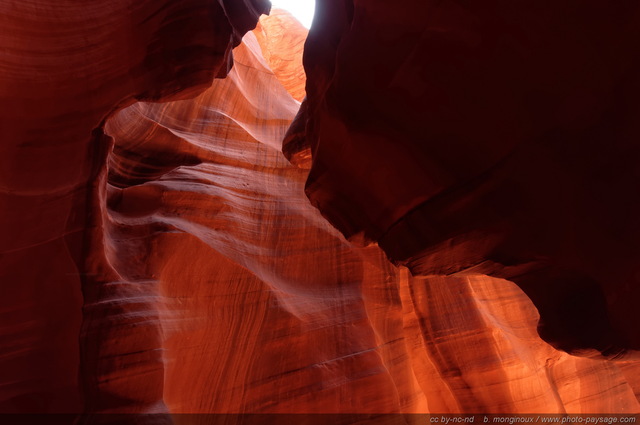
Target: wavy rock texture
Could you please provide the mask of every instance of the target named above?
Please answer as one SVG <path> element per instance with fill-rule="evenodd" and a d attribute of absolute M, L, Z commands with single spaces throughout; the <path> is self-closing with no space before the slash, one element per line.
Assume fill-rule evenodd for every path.
<path fill-rule="evenodd" d="M 0 266 L 3 277 L 3 348 L 0 398 L 3 411 L 168 412 L 319 412 L 402 413 L 423 412 L 638 412 L 639 362 L 580 358 L 558 350 L 543 341 L 535 330 L 540 316 L 527 295 L 512 282 L 480 275 L 413 277 L 406 268 L 392 265 L 378 246 L 356 247 L 322 217 L 304 195 L 309 154 L 297 157 L 302 168 L 291 165 L 282 154 L 282 141 L 299 109 L 305 81 L 299 65 L 283 62 L 282 57 L 300 57 L 305 30 L 279 11 L 268 18 L 234 50 L 235 65 L 227 76 L 193 98 L 160 103 L 137 102 L 110 115 L 102 129 L 94 130 L 91 142 L 80 126 L 91 132 L 112 109 L 85 116 L 90 110 L 84 102 L 98 102 L 81 91 L 60 100 L 66 115 L 31 123 L 15 120 L 30 131 L 15 131 L 2 160 L 23 161 L 18 177 L 3 170 L 3 196 L 10 208 L 2 208 L 5 239 Z M 125 89 L 117 85 L 94 88 L 96 99 L 114 95 Z M 9 178 L 20 179 L 28 190 L 9 185 Z M 306 88 L 310 97 L 330 81 Z M 288 133 L 292 140 L 306 130 L 304 125 Z M 314 147 L 313 168 L 323 158 Z M 299 136 L 294 155 L 305 147 Z M 310 119 L 299 113 L 298 124 Z M 41 155 L 39 164 L 26 163 Z M 72 130 L 77 137 L 59 135 Z"/>
<path fill-rule="evenodd" d="M 123 379 L 138 372 L 143 356 L 162 347 L 156 362 L 164 368 L 164 401 L 171 412 L 201 412 L 320 413 L 343 412 L 378 413 L 401 412 L 638 412 L 640 408 L 635 392 L 637 363 L 597 361 L 572 356 L 543 343 L 536 331 L 539 315 L 527 296 L 513 283 L 484 276 L 412 278 L 406 269 L 392 266 L 378 247 L 356 248 L 345 240 L 308 202 L 303 192 L 308 171 L 291 166 L 280 153 L 280 143 L 299 105 L 282 84 L 290 70 L 272 71 L 262 52 L 272 48 L 262 31 L 247 35 L 235 52 L 236 65 L 229 75 L 195 99 L 161 104 L 138 103 L 116 114 L 105 126 L 115 143 L 110 168 L 105 229 L 107 260 L 120 278 L 108 283 L 118 295 L 106 294 L 105 299 L 132 300 L 124 307 L 107 306 L 100 296 L 91 307 L 116 322 L 127 323 L 132 314 L 155 328 L 152 343 L 118 370 Z M 112 348 L 122 336 L 123 329 L 110 323 L 104 345 Z M 131 344 L 137 344 L 139 330 L 131 329 Z M 135 300 L 128 295 L 132 287 L 141 288 Z M 263 19 L 262 28 L 269 28 L 271 18 Z M 123 344 L 122 353 L 135 350 Z"/>
<path fill-rule="evenodd" d="M 101 248 L 87 243 L 100 237 L 102 226 L 99 213 L 105 206 L 97 196 L 106 162 L 107 146 L 99 128 L 109 113 L 138 99 L 161 99 L 192 97 L 209 86 L 214 76 L 225 76 L 231 64 L 231 51 L 246 31 L 254 27 L 259 15 L 268 9 L 269 3 L 261 0 L 229 1 L 188 0 L 182 1 L 39 1 L 31 2 L 0 1 L 0 159 L 0 278 L 3 294 L 0 301 L 2 349 L 0 356 L 0 411 L 81 411 L 84 397 L 90 406 L 95 383 L 92 370 L 78 371 L 96 347 L 82 347 L 79 336 L 83 320 L 83 298 L 92 299 L 94 273 L 104 272 L 86 264 L 99 260 Z M 142 403 L 128 397 L 139 397 L 152 404 L 161 399 L 161 388 L 136 395 L 119 393 L 103 404 L 117 406 Z"/>
<path fill-rule="evenodd" d="M 540 332 L 547 341 L 560 348 L 580 355 L 637 358 L 640 347 L 640 318 L 635 309 L 640 296 L 637 241 L 640 236 L 640 177 L 636 164 L 640 159 L 638 94 L 640 7 L 631 1 L 610 6 L 597 1 L 542 2 L 494 0 L 478 3 L 408 0 L 391 9 L 384 1 L 334 0 L 321 2 L 306 45 L 307 111 L 297 121 L 285 152 L 292 158 L 309 148 L 314 156 L 306 190 L 313 204 L 352 241 L 377 242 L 395 263 L 407 265 L 416 276 L 486 274 L 515 281 L 533 301 L 542 315 Z"/>

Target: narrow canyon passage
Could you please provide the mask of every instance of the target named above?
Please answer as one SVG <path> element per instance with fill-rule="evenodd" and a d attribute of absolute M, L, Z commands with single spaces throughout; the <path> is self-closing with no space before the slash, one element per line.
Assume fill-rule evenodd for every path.
<path fill-rule="evenodd" d="M 640 364 L 634 307 L 639 292 L 631 277 L 638 252 L 627 247 L 638 228 L 633 192 L 624 205 L 609 198 L 637 185 L 634 166 L 609 173 L 621 151 L 635 159 L 633 108 L 635 51 L 621 41 L 614 69 L 584 76 L 583 87 L 601 80 L 629 83 L 627 92 L 613 90 L 610 101 L 624 103 L 619 117 L 589 111 L 573 116 L 535 117 L 536 123 L 512 123 L 521 115 L 504 116 L 504 106 L 520 107 L 521 79 L 499 85 L 487 75 L 523 47 L 539 54 L 534 35 L 553 38 L 538 26 L 555 20 L 534 10 L 516 31 L 501 18 L 522 16 L 497 0 L 494 5 L 503 15 L 462 7 L 430 7 L 431 21 L 407 9 L 426 10 L 410 0 L 405 9 L 389 10 L 379 1 L 320 1 L 311 34 L 284 10 L 269 10 L 266 1 L 193 2 L 118 2 L 110 7 L 61 2 L 79 15 L 50 5 L 37 14 L 27 5 L 7 5 L 4 27 L 3 62 L 2 104 L 1 237 L 0 413 L 640 413 Z M 613 207 L 574 218 L 596 190 L 596 175 L 605 186 L 621 182 L 606 197 Z M 26 46 L 55 32 L 62 59 L 50 65 L 43 50 L 33 53 Z M 620 6 L 612 20 L 629 26 L 606 33 L 618 42 L 634 32 L 634 16 Z M 466 87 L 452 87 L 471 70 L 446 66 L 467 56 L 480 72 Z M 571 135 L 570 148 L 584 142 L 584 157 L 562 162 L 561 142 Z M 601 154 L 589 140 L 613 129 L 619 137 Z M 472 117 L 488 84 L 498 93 Z M 473 51 L 494 36 L 490 60 Z M 89 15 L 104 23 L 92 32 L 78 23 Z M 459 141 L 480 134 L 477 151 Z M 441 64 L 425 72 L 422 54 Z M 542 132 L 557 145 L 530 142 Z M 599 10 L 586 3 L 581 23 Z M 424 100 L 431 98 L 447 106 L 444 113 Z M 515 32 L 521 37 L 506 42 L 498 35 Z M 605 224 L 584 235 L 597 218 Z M 610 210 L 625 211 L 614 224 Z M 608 228 L 626 225 L 627 235 Z M 529 179 L 541 166 L 547 174 Z M 499 75 L 520 71 L 520 63 Z M 577 294 L 596 294 L 585 302 Z M 78 34 L 66 28 L 71 19 Z M 433 80 L 443 83 L 434 93 Z"/>

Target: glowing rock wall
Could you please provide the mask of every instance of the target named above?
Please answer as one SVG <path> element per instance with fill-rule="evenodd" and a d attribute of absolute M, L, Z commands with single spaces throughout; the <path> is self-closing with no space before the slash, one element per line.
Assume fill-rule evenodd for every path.
<path fill-rule="evenodd" d="M 415 275 L 488 275 L 513 280 L 527 293 L 542 314 L 540 333 L 553 345 L 580 355 L 635 358 L 640 347 L 640 317 L 635 308 L 640 295 L 639 253 L 640 175 L 636 163 L 640 160 L 638 100 L 640 87 L 637 39 L 640 35 L 640 7 L 632 1 L 609 5 L 598 1 L 492 1 L 477 3 L 407 0 L 392 8 L 383 0 L 330 0 L 321 2 L 307 42 L 304 60 L 308 78 L 306 110 L 292 133 L 292 146 L 285 150 L 291 159 L 308 148 L 314 156 L 306 189 L 310 199 L 335 226 L 354 242 L 377 242 L 394 262 L 408 266 Z"/>
<path fill-rule="evenodd" d="M 342 101 L 366 109 L 365 92 L 324 77 L 320 68 L 341 70 L 320 47 L 341 50 L 333 30 L 363 12 L 373 17 L 379 2 L 359 3 L 342 13 L 329 0 L 319 9 L 318 28 L 306 46 L 308 108 L 288 130 L 303 100 L 305 79 L 300 63 L 306 31 L 282 11 L 263 19 L 233 52 L 235 66 L 228 72 L 229 47 L 255 24 L 262 6 L 239 2 L 200 4 L 196 2 L 113 7 L 91 46 L 114 45 L 89 61 L 86 47 L 63 22 L 80 14 L 56 15 L 51 8 L 41 11 L 48 19 L 16 7 L 7 23 L 16 26 L 24 19 L 43 20 L 79 44 L 76 61 L 86 61 L 86 74 L 68 58 L 44 76 L 14 70 L 12 84 L 2 85 L 2 254 L 0 264 L 3 288 L 0 366 L 0 408 L 2 412 L 286 413 L 627 412 L 639 412 L 640 366 L 628 355 L 617 361 L 573 356 L 549 346 L 538 334 L 539 311 L 515 283 L 482 275 L 420 276 L 429 266 L 443 275 L 468 261 L 455 243 L 446 244 L 425 262 L 410 238 L 405 245 L 379 235 L 381 245 L 358 246 L 348 241 L 310 203 L 304 188 L 317 204 L 314 180 L 320 172 L 349 171 L 340 189 L 348 191 L 366 178 L 383 193 L 391 193 L 392 179 L 410 175 L 413 165 L 390 153 L 384 167 L 367 167 L 368 157 L 382 155 L 386 140 L 371 138 L 371 145 L 348 151 L 355 130 L 369 121 L 344 120 Z M 335 223 L 334 212 L 360 202 L 362 197 L 338 197 L 320 207 Z M 397 261 L 396 249 L 407 249 L 414 275 L 388 261 L 384 251 Z M 142 31 L 139 49 L 117 25 L 149 26 L 149 33 Z M 174 64 L 169 74 L 155 65 L 138 75 L 134 64 L 158 60 Z M 398 11 L 372 21 L 355 19 L 352 24 L 382 25 L 404 16 Z M 346 144 L 332 153 L 323 151 L 328 135 Z M 282 153 L 286 133 L 298 167 L 291 164 Z M 189 28 L 193 43 L 174 38 L 176 27 Z M 6 45 L 35 37 L 24 26 Z M 202 43 L 215 43 L 218 54 L 202 56 Z M 99 21 L 101 7 L 80 9 Z M 334 134 L 321 121 L 332 115 Z M 387 30 L 388 46 L 399 41 Z M 392 209 L 398 206 L 383 196 L 382 203 Z M 42 38 L 54 30 L 41 25 Z M 132 102 L 134 97 L 164 102 Z M 344 89 L 355 90 L 352 97 L 344 97 Z M 52 67 L 39 51 L 35 57 Z M 143 60 L 145 52 L 162 52 Z M 355 47 L 352 52 L 375 56 Z"/>

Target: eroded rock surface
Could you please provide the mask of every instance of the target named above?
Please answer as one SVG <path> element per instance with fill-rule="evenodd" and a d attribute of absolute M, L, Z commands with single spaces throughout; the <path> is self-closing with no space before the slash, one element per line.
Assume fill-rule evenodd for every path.
<path fill-rule="evenodd" d="M 597 1 L 544 2 L 495 0 L 479 3 L 410 0 L 395 8 L 382 1 L 337 0 L 321 2 L 307 42 L 304 60 L 308 78 L 306 114 L 294 128 L 289 158 L 309 147 L 314 157 L 306 190 L 313 204 L 352 241 L 378 242 L 390 258 L 420 276 L 485 274 L 513 280 L 528 294 L 542 314 L 540 332 L 548 342 L 574 353 L 614 357 L 634 356 L 640 346 L 640 319 L 635 306 L 640 296 L 638 239 L 640 235 L 640 176 L 636 164 L 640 158 L 638 94 L 640 8 L 631 2 L 607 5 Z"/>
<path fill-rule="evenodd" d="M 300 107 L 305 81 L 299 64 L 282 61 L 285 57 L 300 58 L 305 30 L 280 11 L 267 18 L 234 50 L 235 66 L 227 72 L 228 46 L 256 22 L 260 7 L 239 10 L 250 3 L 223 2 L 225 14 L 190 15 L 208 10 L 191 1 L 162 5 L 138 24 L 187 25 L 196 42 L 216 43 L 215 67 L 195 65 L 193 76 L 182 80 L 163 71 L 138 76 L 154 93 L 111 81 L 103 75 L 136 75 L 135 70 L 105 51 L 87 72 L 90 91 L 76 81 L 75 91 L 62 91 L 75 67 L 58 67 L 64 78 L 51 71 L 49 85 L 34 77 L 24 80 L 22 90 L 36 81 L 49 89 L 20 98 L 18 72 L 12 85 L 2 86 L 7 113 L 2 119 L 2 256 L 0 262 L 3 289 L 0 405 L 3 412 L 274 413 L 449 413 L 466 412 L 525 413 L 638 412 L 639 363 L 625 358 L 616 362 L 573 356 L 548 345 L 537 332 L 539 312 L 521 288 L 509 281 L 481 275 L 445 276 L 459 262 L 467 261 L 454 243 L 444 247 L 437 258 L 405 268 L 386 259 L 396 246 L 414 252 L 412 238 L 404 246 L 380 237 L 381 246 L 358 247 L 344 238 L 309 202 L 304 192 L 311 164 L 312 182 L 324 160 L 313 131 L 329 131 L 301 113 L 295 131 L 288 130 Z M 341 43 L 332 31 L 358 14 L 348 7 L 343 14 L 327 8 L 343 3 L 326 1 L 318 19 L 328 25 L 308 43 L 318 60 L 309 64 L 308 104 L 314 114 L 326 113 L 311 96 L 331 103 L 330 92 L 341 93 L 318 67 L 343 69 L 318 47 L 324 39 L 329 53 Z M 403 164 L 390 154 L 386 168 L 352 167 L 354 174 L 343 180 L 346 191 L 367 172 L 375 184 L 386 173 L 390 185 Z M 175 58 L 190 57 L 161 26 L 142 38 L 152 46 L 175 46 Z M 335 111 L 335 136 L 349 149 L 335 153 L 335 167 L 343 170 L 351 156 L 339 106 Z M 143 17 L 152 5 L 123 6 L 113 20 L 135 10 Z M 294 142 L 289 152 L 299 166 L 292 165 L 282 153 L 286 131 Z M 50 8 L 40 11 L 64 33 L 60 18 Z M 110 40 L 112 26 L 104 25 L 105 34 L 96 33 L 98 47 Z M 422 267 L 435 267 L 443 276 L 419 276 Z M 361 199 L 343 198 L 331 208 L 345 208 Z M 362 159 L 386 145 L 382 143 L 360 152 Z M 9 20 L 12 25 L 35 14 L 36 9 Z M 307 129 L 313 150 L 313 163 L 304 144 Z M 144 96 L 163 103 L 132 102 L 131 97 Z M 373 14 L 378 2 L 355 5 Z M 209 37 L 211 23 L 226 41 Z M 194 89 L 186 94 L 176 85 L 177 80 Z M 223 68 L 228 77 L 209 82 Z M 27 121 L 26 105 L 31 108 L 33 121 Z M 41 27 L 43 37 L 53 30 Z M 386 19 L 398 19 L 391 10 Z M 354 28 L 366 21 L 355 19 Z"/>
<path fill-rule="evenodd" d="M 193 97 L 210 85 L 214 76 L 224 77 L 231 65 L 231 51 L 245 32 L 254 27 L 260 14 L 267 11 L 270 3 L 261 0 L 111 1 L 39 1 L 33 2 L 0 1 L 0 159 L 0 278 L 3 294 L 0 304 L 3 343 L 0 355 L 0 411 L 62 412 L 79 410 L 93 403 L 91 394 L 96 385 L 91 367 L 83 370 L 84 358 L 92 358 L 95 347 L 83 347 L 80 336 L 83 319 L 83 299 L 92 299 L 94 273 L 108 272 L 86 264 L 98 262 L 103 250 L 99 243 L 103 229 L 100 213 L 106 207 L 102 195 L 109 144 L 99 128 L 110 113 L 139 99 L 155 100 Z M 102 404 L 124 408 L 130 404 L 157 403 L 162 397 L 161 386 L 135 394 L 111 394 Z"/>
<path fill-rule="evenodd" d="M 159 312 L 150 314 L 162 329 L 155 343 L 163 349 L 165 403 L 172 412 L 346 413 L 487 412 L 633 412 L 640 409 L 629 372 L 637 369 L 637 363 L 597 361 L 571 356 L 544 343 L 536 331 L 539 315 L 528 297 L 512 282 L 486 277 L 412 277 L 406 269 L 393 266 L 378 247 L 358 248 L 346 241 L 310 204 L 303 193 L 308 170 L 292 166 L 282 156 L 280 142 L 299 106 L 274 75 L 256 42 L 265 33 L 249 34 L 234 52 L 238 67 L 196 99 L 162 104 L 138 103 L 116 114 L 105 127 L 116 143 L 110 165 L 107 219 L 108 261 L 125 281 L 111 283 L 126 294 L 130 285 L 144 286 L 144 296 Z M 121 338 L 122 330 L 113 327 L 111 339 Z M 113 320 L 124 320 L 124 316 L 112 313 Z M 147 311 L 131 304 L 132 311 Z"/>

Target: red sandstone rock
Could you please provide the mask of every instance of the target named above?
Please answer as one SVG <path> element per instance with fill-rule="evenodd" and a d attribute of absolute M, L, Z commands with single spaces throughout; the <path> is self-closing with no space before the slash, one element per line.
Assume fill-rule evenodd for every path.
<path fill-rule="evenodd" d="M 234 53 L 239 66 L 196 99 L 162 104 L 139 103 L 121 111 L 107 123 L 106 130 L 115 140 L 108 194 L 109 263 L 130 283 L 113 285 L 126 291 L 129 284 L 145 282 L 142 300 L 158 298 L 159 312 L 153 319 L 163 330 L 156 344 L 163 349 L 164 401 L 172 412 L 344 413 L 435 412 L 634 412 L 640 408 L 626 371 L 613 362 L 581 359 L 553 349 L 537 335 L 538 312 L 516 284 L 486 277 L 460 278 L 411 278 L 406 269 L 392 266 L 378 247 L 357 248 L 345 241 L 305 199 L 303 188 L 308 172 L 289 165 L 279 151 L 279 143 L 298 106 L 269 69 L 252 34 Z M 105 363 L 104 375 L 118 376 L 126 384 L 128 372 Z M 110 333 L 115 341 L 123 331 L 115 326 Z M 623 363 L 635 372 L 638 363 Z"/>
<path fill-rule="evenodd" d="M 638 53 L 640 8 L 634 3 L 606 4 L 595 1 L 544 2 L 530 1 L 515 3 L 503 0 L 475 3 L 410 0 L 392 8 L 384 1 L 333 0 L 320 3 L 314 26 L 309 34 L 304 59 L 308 78 L 306 114 L 292 130 L 289 157 L 310 146 L 314 158 L 306 190 L 313 204 L 352 241 L 377 241 L 390 258 L 409 267 L 416 276 L 485 274 L 514 280 L 531 298 L 542 314 L 540 333 L 552 344 L 575 353 L 596 349 L 609 357 L 632 356 L 640 347 L 640 318 L 635 309 L 640 296 L 637 241 L 640 237 L 640 176 L 638 172 L 640 123 L 636 98 L 640 95 Z"/>
<path fill-rule="evenodd" d="M 270 68 L 292 97 L 298 101 L 302 101 L 305 96 L 305 89 L 306 77 L 302 63 L 303 46 L 307 36 L 308 32 L 289 12 L 279 9 L 272 9 L 269 16 L 261 16 L 258 26 L 254 32 L 261 46 L 263 55 Z"/>
<path fill-rule="evenodd" d="M 28 87 L 2 87 L 16 96 L 2 98 L 8 116 L 24 118 L 2 121 L 3 156 L 2 254 L 0 262 L 3 290 L 0 367 L 0 405 L 4 412 L 242 412 L 246 413 L 359 412 L 363 413 L 466 412 L 638 412 L 638 361 L 613 362 L 575 357 L 547 345 L 536 332 L 539 315 L 529 298 L 512 282 L 479 275 L 412 277 L 406 268 L 393 266 L 377 246 L 359 248 L 350 243 L 311 206 L 303 193 L 308 171 L 291 165 L 280 152 L 283 138 L 299 107 L 301 71 L 275 61 L 290 47 L 298 58 L 303 28 L 290 26 L 290 17 L 279 13 L 273 23 L 268 19 L 233 52 L 237 63 L 226 79 L 200 85 L 190 99 L 158 103 L 138 102 L 111 114 L 102 130 L 98 125 L 117 104 L 106 100 L 135 95 L 118 84 L 99 85 L 106 75 L 131 72 L 114 57 L 93 63 L 88 73 L 92 97 L 81 86 L 74 92 L 58 91 L 54 72 L 47 91 L 31 93 L 42 105 L 17 96 Z M 164 72 L 139 77 L 163 96 L 180 89 L 162 80 Z M 194 4 L 171 4 L 160 15 L 189 18 Z M 460 250 L 441 249 L 437 267 L 456 267 Z M 251 26 L 233 9 L 226 9 L 237 35 Z M 284 46 L 271 44 L 269 36 L 291 27 Z M 176 57 L 191 44 L 176 42 Z M 10 105 L 32 105 L 31 114 Z M 61 113 L 52 117 L 41 112 L 48 107 Z M 109 37 L 97 31 L 97 47 Z M 320 78 L 310 91 L 327 88 Z M 51 22 L 60 19 L 48 9 Z M 340 24 L 339 14 L 330 22 Z"/>
<path fill-rule="evenodd" d="M 102 197 L 108 144 L 98 128 L 110 113 L 139 99 L 171 99 L 191 97 L 208 87 L 214 76 L 224 76 L 230 67 L 231 49 L 269 6 L 267 1 L 106 1 L 41 1 L 33 2 L 2 1 L 0 5 L 0 158 L 0 273 L 3 292 L 1 303 L 3 351 L 0 355 L 0 411 L 63 412 L 80 410 L 93 404 L 94 372 L 82 359 L 94 356 L 95 346 L 84 347 L 80 337 L 82 322 L 87 320 L 82 305 L 95 297 L 94 279 L 103 279 L 110 274 L 89 264 L 101 261 L 101 212 L 106 208 Z M 152 391 L 136 391 L 130 394 L 113 394 L 99 404 L 137 410 L 161 409 L 161 387 L 152 381 Z"/>

